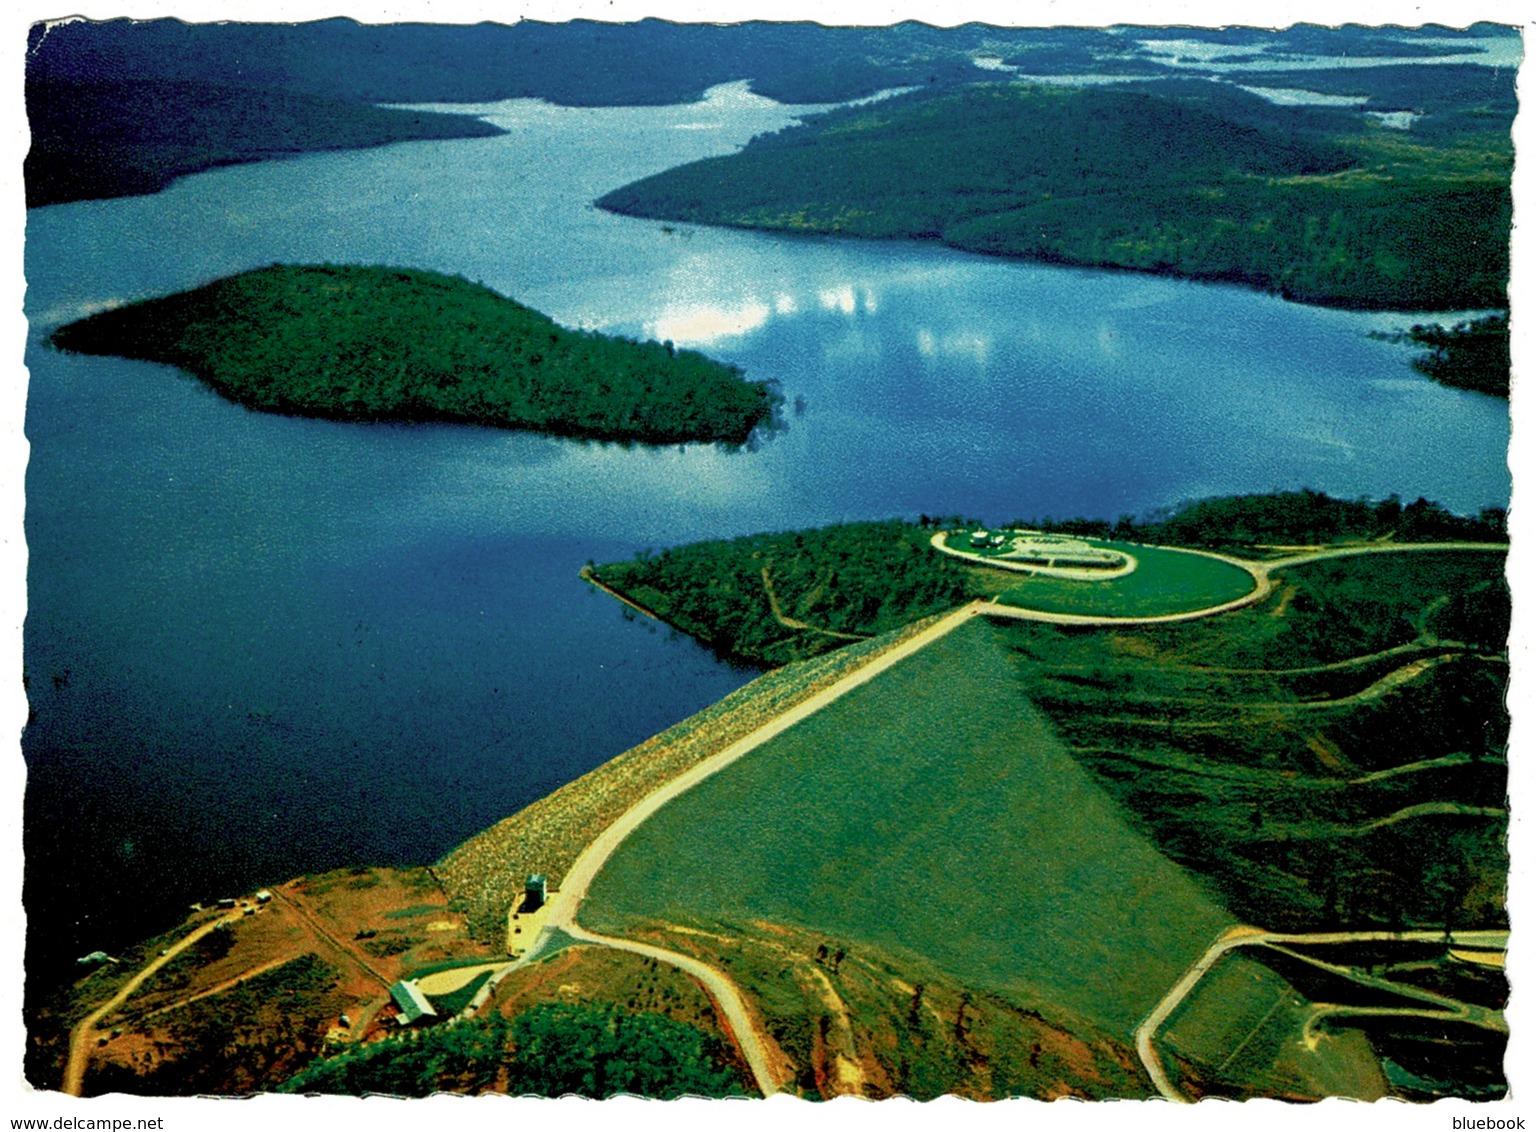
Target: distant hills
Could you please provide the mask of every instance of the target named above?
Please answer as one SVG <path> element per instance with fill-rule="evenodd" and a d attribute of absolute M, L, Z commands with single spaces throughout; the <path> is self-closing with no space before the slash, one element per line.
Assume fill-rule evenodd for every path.
<path fill-rule="evenodd" d="M 1513 67 L 1452 65 L 1229 72 L 1234 65 L 1284 67 L 1311 54 L 1330 60 L 1482 56 L 1491 48 L 1506 54 L 1515 30 L 1481 23 L 1466 30 L 1295 27 L 1278 33 L 1258 29 L 1002 28 L 978 24 L 943 29 L 913 22 L 869 28 L 777 23 L 690 25 L 658 21 L 374 26 L 338 19 L 299 24 L 192 24 L 169 20 L 117 20 L 35 24 L 29 36 L 25 85 L 33 147 L 26 168 L 28 206 L 157 191 L 177 176 L 212 166 L 317 150 L 425 138 L 482 136 L 495 131 L 481 120 L 458 116 L 405 115 L 377 104 L 476 103 L 530 96 L 569 106 L 688 103 L 719 83 L 746 80 L 762 95 L 793 105 L 842 102 L 895 88 L 947 89 L 1009 74 L 1043 76 L 1226 77 L 1235 82 L 1307 87 L 1368 97 L 1370 111 L 1417 113 L 1416 131 L 1506 130 L 1514 112 Z M 1310 108 L 1292 115 L 1293 123 L 1332 117 L 1336 126 L 1359 127 L 1360 111 Z"/>

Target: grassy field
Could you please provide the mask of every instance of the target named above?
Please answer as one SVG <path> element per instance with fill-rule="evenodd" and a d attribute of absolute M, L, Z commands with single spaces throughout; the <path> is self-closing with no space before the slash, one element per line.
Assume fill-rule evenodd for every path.
<path fill-rule="evenodd" d="M 1174 550 L 1115 542 L 1093 543 L 1131 554 L 1138 560 L 1135 572 L 1106 581 L 1081 581 L 1007 573 L 997 575 L 1001 589 L 996 599 L 1002 603 L 1046 612 L 1102 616 L 1147 617 L 1191 611 L 1236 600 L 1254 591 L 1254 578 L 1241 568 L 1208 556 Z"/>
<path fill-rule="evenodd" d="M 456 990 L 442 994 L 429 996 L 431 1001 L 442 1015 L 456 1015 L 468 1005 L 493 972 L 485 970 Z"/>
<path fill-rule="evenodd" d="M 594 883 L 582 919 L 596 930 L 621 931 L 638 920 L 735 917 L 774 920 L 835 935 L 855 955 L 862 939 L 898 954 L 918 955 L 974 986 L 1061 1005 L 1116 1032 L 1127 1033 L 1230 919 L 1180 871 L 1126 826 L 1116 806 L 1059 744 L 1045 720 L 1024 700 L 995 630 L 981 622 L 956 631 L 666 806 L 623 845 Z"/>

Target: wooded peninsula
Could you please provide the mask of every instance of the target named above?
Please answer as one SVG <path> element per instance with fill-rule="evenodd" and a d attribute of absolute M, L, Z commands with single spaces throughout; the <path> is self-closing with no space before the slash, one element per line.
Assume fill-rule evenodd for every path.
<path fill-rule="evenodd" d="M 1423 310 L 1504 308 L 1509 266 L 1511 140 L 1502 115 L 1456 117 L 1437 131 L 1407 134 L 1324 108 L 1279 106 L 1234 87 L 1184 79 L 1118 87 L 1079 88 L 1021 83 L 985 84 L 840 109 L 753 141 L 741 152 L 671 169 L 608 193 L 598 205 L 621 214 L 745 227 L 883 238 L 935 238 L 967 250 L 1073 265 L 1140 270 L 1189 278 L 1243 283 L 1296 300 L 1348 308 Z"/>
<path fill-rule="evenodd" d="M 972 517 L 923 515 L 916 523 L 900 520 L 843 523 L 822 528 L 699 542 L 636 555 L 633 559 L 589 567 L 588 576 L 732 660 L 772 667 L 821 654 L 999 591 L 999 574 L 972 569 L 934 551 L 929 542 L 938 529 L 962 530 L 986 525 Z M 1475 516 L 1460 516 L 1427 499 L 1343 500 L 1313 490 L 1209 498 L 1144 518 L 1094 519 L 1016 518 L 1003 526 L 1140 544 L 1197 547 L 1251 555 L 1253 544 L 1323 545 L 1374 540 L 1404 544 L 1457 541 L 1499 543 L 1508 539 L 1505 512 L 1492 507 Z"/>
<path fill-rule="evenodd" d="M 738 369 L 666 343 L 642 342 L 562 328 L 544 315 L 472 282 L 427 271 L 380 267 L 272 265 L 184 292 L 105 311 L 60 328 L 50 339 L 60 349 L 175 364 L 199 377 L 223 395 L 252 409 L 333 419 L 464 422 L 593 439 L 666 443 L 709 441 L 740 443 L 772 416 L 782 398 L 767 384 L 745 380 Z"/>

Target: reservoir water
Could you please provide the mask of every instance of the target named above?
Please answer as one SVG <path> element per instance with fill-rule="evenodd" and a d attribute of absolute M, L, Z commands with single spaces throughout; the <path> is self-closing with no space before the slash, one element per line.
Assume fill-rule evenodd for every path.
<path fill-rule="evenodd" d="M 1427 496 L 1461 512 L 1508 503 L 1506 403 L 1436 386 L 1410 369 L 1406 348 L 1366 336 L 1413 319 L 1306 308 L 1235 288 L 991 260 L 928 245 L 861 243 L 669 225 L 601 214 L 589 202 L 615 186 L 791 123 L 794 112 L 730 86 L 682 108 L 564 109 L 526 100 L 475 109 L 511 130 L 504 138 L 401 145 L 208 171 L 154 196 L 49 207 L 28 215 L 28 535 L 26 889 L 34 972 L 168 924 L 180 905 L 347 863 L 427 863 L 461 840 L 750 679 L 689 641 L 634 619 L 577 580 L 580 566 L 678 542 L 863 518 L 962 513 L 984 519 L 1140 513 L 1204 495 L 1308 486 L 1342 496 Z M 363 426 L 265 416 L 240 409 L 165 366 L 61 355 L 40 344 L 51 328 L 92 310 L 278 261 L 376 263 L 435 269 L 471 277 L 571 325 L 691 345 L 780 384 L 790 406 L 784 428 L 748 450 L 601 445 L 455 426 Z"/>

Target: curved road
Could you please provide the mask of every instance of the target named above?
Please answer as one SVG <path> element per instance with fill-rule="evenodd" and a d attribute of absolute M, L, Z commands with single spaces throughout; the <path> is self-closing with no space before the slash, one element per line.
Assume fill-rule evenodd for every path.
<path fill-rule="evenodd" d="M 570 921 L 563 927 L 566 934 L 579 941 L 639 954 L 673 966 L 692 976 L 704 986 L 728 1024 L 728 1035 L 734 1038 L 738 1049 L 748 1065 L 758 1089 L 765 1097 L 773 1094 L 779 1087 L 771 1068 L 763 1039 L 746 1005 L 744 997 L 731 979 L 722 972 L 695 958 L 642 942 L 593 933 Z"/>
<path fill-rule="evenodd" d="M 525 955 L 497 970 L 465 1013 L 473 1012 L 488 998 L 495 985 L 513 971 L 535 960 L 558 932 L 583 942 L 626 950 L 667 963 L 701 980 L 720 1006 L 761 1091 L 766 1097 L 779 1089 L 768 1064 L 761 1035 L 756 1030 L 739 989 L 726 975 L 694 958 L 648 944 L 590 932 L 577 924 L 579 909 L 593 880 L 622 842 L 663 805 L 816 712 L 979 615 L 1070 625 L 1123 626 L 1182 622 L 1211 616 L 1255 603 L 1273 591 L 1273 572 L 1310 562 L 1362 554 L 1445 550 L 1508 551 L 1507 545 L 1460 542 L 1338 548 L 1262 563 L 1208 551 L 1187 551 L 1229 563 L 1252 575 L 1256 588 L 1242 598 L 1193 611 L 1147 617 L 1109 617 L 1041 612 L 979 600 L 959 607 L 927 629 L 873 659 L 820 692 L 643 797 L 604 830 L 575 860 L 550 903 L 547 923 Z M 1340 942 L 1350 939 L 1411 939 L 1415 933 L 1329 933 L 1307 936 L 1290 936 L 1237 926 L 1225 933 L 1165 996 L 1136 1032 L 1137 1051 L 1162 1096 L 1182 1102 L 1186 1100 L 1169 1082 L 1152 1043 L 1154 1033 L 1222 954 L 1234 947 L 1263 942 Z M 598 581 L 584 567 L 582 577 L 649 616 L 656 616 Z M 1455 939 L 1487 936 L 1491 933 L 1455 933 Z M 1438 940 L 1444 933 L 1426 933 Z"/>
<path fill-rule="evenodd" d="M 1252 926 L 1238 925 L 1223 932 L 1160 1001 L 1135 1032 L 1136 1049 L 1144 1067 L 1163 1098 L 1180 1103 L 1191 1103 L 1173 1084 L 1164 1069 L 1154 1043 L 1156 1032 L 1226 952 L 1245 946 L 1277 944 L 1326 944 L 1373 941 L 1444 942 L 1499 948 L 1507 946 L 1509 932 L 1505 930 L 1442 931 L 1428 930 L 1391 931 L 1373 930 L 1303 933 L 1270 932 Z"/>

